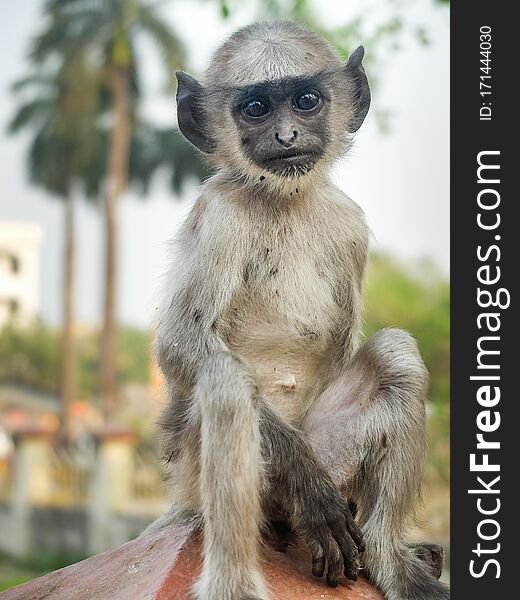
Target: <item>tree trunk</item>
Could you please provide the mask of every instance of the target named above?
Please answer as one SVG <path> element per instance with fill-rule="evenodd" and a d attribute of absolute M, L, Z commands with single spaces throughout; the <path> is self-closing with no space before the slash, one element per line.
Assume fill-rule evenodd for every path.
<path fill-rule="evenodd" d="M 117 329 L 116 309 L 117 297 L 118 206 L 121 195 L 127 186 L 130 127 L 129 88 L 129 76 L 127 68 L 112 68 L 109 82 L 114 118 L 114 122 L 110 135 L 108 154 L 106 195 L 104 207 L 105 211 L 106 244 L 105 265 L 104 311 L 103 328 L 101 336 L 101 357 L 100 390 L 105 420 L 109 420 L 113 415 L 117 402 L 117 376 L 116 363 Z"/>
<path fill-rule="evenodd" d="M 65 247 L 64 252 L 65 258 L 63 288 L 63 319 L 62 324 L 60 386 L 61 411 L 60 426 L 60 434 L 63 439 L 70 439 L 70 408 L 75 395 L 76 375 L 76 357 L 73 326 L 74 318 L 75 276 L 74 278 L 75 262 L 75 206 L 73 196 L 69 195 L 65 201 Z"/>

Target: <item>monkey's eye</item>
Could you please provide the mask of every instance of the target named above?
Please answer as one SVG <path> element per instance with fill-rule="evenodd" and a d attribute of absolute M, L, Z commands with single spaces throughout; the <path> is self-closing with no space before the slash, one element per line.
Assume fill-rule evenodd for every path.
<path fill-rule="evenodd" d="M 295 96 L 293 103 L 295 109 L 306 112 L 312 111 L 318 108 L 321 104 L 321 97 L 318 91 L 312 90 L 308 90 Z"/>
<path fill-rule="evenodd" d="M 253 99 L 245 102 L 242 106 L 241 110 L 244 117 L 248 120 L 254 121 L 258 121 L 262 120 L 266 118 L 270 112 L 270 109 L 268 104 L 262 100 L 258 99 Z"/>

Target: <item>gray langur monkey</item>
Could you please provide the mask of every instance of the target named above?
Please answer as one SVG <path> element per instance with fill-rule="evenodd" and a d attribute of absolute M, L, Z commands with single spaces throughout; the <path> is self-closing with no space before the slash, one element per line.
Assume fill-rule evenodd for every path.
<path fill-rule="evenodd" d="M 270 596 L 263 579 L 260 556 L 261 536 L 270 521 L 283 521 L 306 542 L 312 555 L 312 573 L 336 587 L 343 575 L 354 581 L 361 567 L 389 600 L 436 600 L 449 598 L 449 591 L 422 557 L 429 547 L 406 545 L 403 536 L 405 521 L 419 494 L 425 445 L 425 410 L 428 376 L 414 339 L 402 330 L 385 328 L 360 344 L 362 282 L 366 263 L 369 233 L 362 210 L 329 180 L 330 165 L 345 152 L 369 110 L 370 90 L 362 64 L 363 47 L 352 53 L 345 65 L 321 37 L 291 22 L 266 22 L 249 26 L 234 33 L 216 52 L 201 84 L 185 73 L 178 73 L 178 122 L 183 135 L 201 150 L 218 172 L 202 185 L 200 195 L 176 238 L 175 257 L 165 288 L 156 337 L 156 353 L 171 398 L 162 418 L 164 452 L 170 466 L 174 500 L 172 509 L 147 529 L 153 532 L 168 523 L 192 520 L 204 527 L 204 563 L 193 591 L 199 600 L 267 600 Z"/>

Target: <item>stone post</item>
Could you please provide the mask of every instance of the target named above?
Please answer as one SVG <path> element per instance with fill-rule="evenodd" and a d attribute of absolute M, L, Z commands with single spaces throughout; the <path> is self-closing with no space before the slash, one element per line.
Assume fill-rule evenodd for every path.
<path fill-rule="evenodd" d="M 19 430 L 14 434 L 15 450 L 14 476 L 11 499 L 11 510 L 12 518 L 3 535 L 5 542 L 9 547 L 5 548 L 9 553 L 19 557 L 27 557 L 31 552 L 31 511 L 34 506 L 45 504 L 49 500 L 51 479 L 50 475 L 53 439 L 53 434 L 47 430 L 35 427 Z"/>
<path fill-rule="evenodd" d="M 108 426 L 95 435 L 96 443 L 96 455 L 91 486 L 89 514 L 89 538 L 88 543 L 89 553 L 95 554 L 112 548 L 124 542 L 118 534 L 118 529 L 115 525 L 115 517 L 127 507 L 132 498 L 132 484 L 134 471 L 133 452 L 136 437 L 134 433 L 129 430 L 114 426 Z"/>

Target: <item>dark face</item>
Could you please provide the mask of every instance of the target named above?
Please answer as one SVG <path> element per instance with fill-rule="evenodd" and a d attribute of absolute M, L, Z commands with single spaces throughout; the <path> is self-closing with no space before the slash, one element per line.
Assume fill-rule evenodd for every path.
<path fill-rule="evenodd" d="M 234 118 L 238 128 L 244 153 L 258 166 L 282 176 L 304 174 L 312 168 L 323 154 L 328 140 L 328 129 L 327 116 L 330 99 L 326 91 L 324 83 L 320 77 L 295 77 L 272 82 L 261 83 L 239 89 L 234 97 L 232 109 Z"/>
<path fill-rule="evenodd" d="M 213 83 L 206 88 L 186 73 L 178 72 L 177 113 L 179 127 L 184 136 L 202 152 L 215 155 L 214 164 L 248 170 L 250 160 L 259 168 L 283 177 L 290 177 L 307 173 L 322 157 L 327 160 L 339 155 L 342 136 L 355 133 L 363 122 L 370 106 L 370 89 L 362 64 L 364 50 L 361 46 L 350 55 L 346 65 L 313 75 L 294 77 L 235 87 L 217 83 L 218 77 L 213 73 Z M 236 132 L 226 131 L 232 118 L 237 129 L 241 153 L 237 151 Z M 336 105 L 330 105 L 332 96 Z"/>

